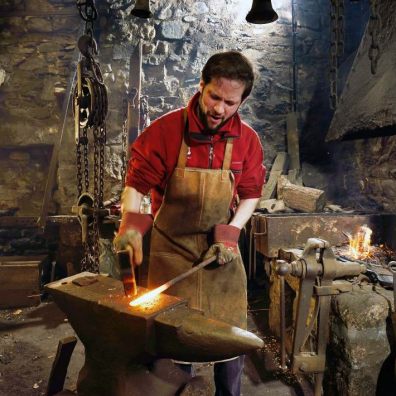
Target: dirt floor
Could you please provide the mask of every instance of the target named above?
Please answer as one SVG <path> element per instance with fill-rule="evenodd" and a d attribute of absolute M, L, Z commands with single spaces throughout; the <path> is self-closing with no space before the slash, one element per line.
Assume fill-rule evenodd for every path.
<path fill-rule="evenodd" d="M 36 307 L 7 310 L 0 310 L 0 396 L 39 396 L 46 394 L 48 380 L 59 340 L 75 334 L 64 315 L 49 298 Z M 294 395 L 311 395 L 312 391 L 306 383 L 297 381 L 295 377 L 280 370 L 279 359 L 279 345 L 276 340 L 266 335 L 266 318 L 268 310 L 261 288 L 256 285 L 249 288 L 250 295 L 249 302 L 250 308 L 248 329 L 263 338 L 265 342 L 265 347 L 246 358 L 244 373 L 242 380 L 242 396 L 269 395 L 285 396 Z M 77 377 L 84 360 L 84 346 L 78 341 L 69 365 L 65 386 L 65 389 L 75 390 Z M 196 366 L 196 374 L 205 376 L 210 383 L 209 389 L 213 389 L 213 384 L 210 365 L 201 364 Z"/>

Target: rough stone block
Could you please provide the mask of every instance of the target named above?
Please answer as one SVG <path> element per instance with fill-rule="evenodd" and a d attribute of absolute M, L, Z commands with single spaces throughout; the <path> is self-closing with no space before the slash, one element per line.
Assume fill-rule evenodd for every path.
<path fill-rule="evenodd" d="M 328 369 L 326 373 L 325 389 L 328 389 L 330 395 L 336 394 L 349 395 L 376 395 L 376 388 L 379 375 L 382 365 L 390 352 L 390 347 L 387 332 L 387 322 L 393 298 L 392 292 L 378 287 L 376 289 L 378 293 L 370 286 L 360 288 L 355 286 L 353 292 L 339 295 L 332 300 L 331 334 L 328 352 Z"/>
<path fill-rule="evenodd" d="M 171 40 L 179 40 L 183 38 L 188 28 L 188 25 L 183 23 L 180 21 L 165 21 L 160 25 L 161 31 L 163 38 Z"/>

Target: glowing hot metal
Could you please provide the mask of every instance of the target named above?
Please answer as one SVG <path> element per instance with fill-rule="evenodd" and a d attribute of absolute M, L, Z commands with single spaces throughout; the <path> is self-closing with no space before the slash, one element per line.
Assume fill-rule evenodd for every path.
<path fill-rule="evenodd" d="M 216 260 L 216 256 L 214 256 L 197 265 L 192 268 L 184 273 L 172 279 L 164 284 L 149 292 L 131 301 L 128 305 L 135 306 L 146 303 L 176 283 L 182 280 Z"/>

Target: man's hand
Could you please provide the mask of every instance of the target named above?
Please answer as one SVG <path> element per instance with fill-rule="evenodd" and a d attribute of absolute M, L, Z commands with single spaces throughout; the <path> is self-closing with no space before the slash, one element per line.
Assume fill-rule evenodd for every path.
<path fill-rule="evenodd" d="M 113 242 L 114 247 L 116 252 L 129 249 L 131 250 L 134 265 L 141 265 L 143 258 L 142 239 L 142 235 L 138 231 L 130 229 L 123 234 L 117 234 Z"/>
<path fill-rule="evenodd" d="M 153 222 L 152 215 L 129 212 L 122 213 L 123 214 L 118 233 L 115 238 L 113 244 L 116 251 L 130 249 L 132 252 L 133 261 L 134 265 L 141 265 L 143 258 L 143 252 L 142 243 L 144 234 L 151 228 Z"/>
<path fill-rule="evenodd" d="M 219 265 L 223 265 L 230 262 L 234 260 L 239 256 L 238 245 L 238 241 L 240 233 L 240 228 L 231 225 L 219 224 L 214 226 L 214 243 L 209 249 L 205 255 L 205 258 L 215 255 L 217 256 L 217 261 Z"/>

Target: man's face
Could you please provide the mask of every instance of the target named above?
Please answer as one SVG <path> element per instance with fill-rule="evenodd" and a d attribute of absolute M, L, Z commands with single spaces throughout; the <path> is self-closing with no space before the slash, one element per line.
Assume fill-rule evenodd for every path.
<path fill-rule="evenodd" d="M 203 117 L 207 127 L 211 130 L 216 130 L 237 111 L 242 102 L 242 95 L 246 86 L 242 81 L 236 80 L 232 80 L 221 77 L 212 79 L 207 85 L 202 80 L 200 83 L 200 90 L 201 94 L 199 103 Z"/>

